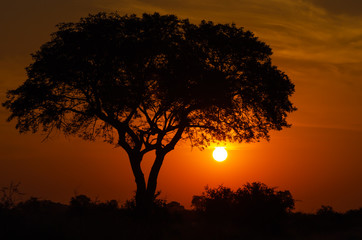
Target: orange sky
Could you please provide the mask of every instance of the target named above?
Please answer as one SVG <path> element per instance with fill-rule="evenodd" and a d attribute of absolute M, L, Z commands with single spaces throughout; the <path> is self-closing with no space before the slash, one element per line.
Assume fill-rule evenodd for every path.
<path fill-rule="evenodd" d="M 205 185 L 213 187 L 222 184 L 236 189 L 246 182 L 258 181 L 291 191 L 297 202 L 297 210 L 312 212 L 322 205 L 330 205 L 339 211 L 362 207 L 362 20 L 362 0 L 228 0 L 224 1 L 210 0 L 105 0 L 50 0 L 13 0 L 2 3 L 0 18 L 0 101 L 4 102 L 6 90 L 16 88 L 26 79 L 24 68 L 31 62 L 30 55 L 49 39 L 58 22 L 76 21 L 83 16 L 100 11 L 117 11 L 121 14 L 131 13 L 156 12 L 174 14 L 181 18 L 188 18 L 195 23 L 203 19 L 224 23 L 235 23 L 253 32 L 273 48 L 273 62 L 291 78 L 297 89 L 291 100 L 299 109 L 289 117 L 292 128 L 272 133 L 271 141 L 254 144 L 231 145 L 229 156 L 225 162 L 219 163 L 212 159 L 212 149 L 201 151 L 191 148 L 185 143 L 180 143 L 176 149 L 167 156 L 159 176 L 158 187 L 166 199 L 179 201 L 189 208 L 192 196 L 202 192 Z M 75 138 L 65 139 L 60 133 L 42 144 L 42 135 L 19 135 L 12 124 L 4 121 L 9 114 L 4 108 L 0 108 L 0 187 L 8 185 L 10 181 L 21 182 L 21 189 L 27 194 L 24 198 L 32 196 L 58 201 L 67 202 L 74 193 L 81 193 L 104 200 L 115 199 L 124 201 L 132 196 L 135 186 L 129 163 L 124 150 L 99 142 L 86 142 Z M 144 168 L 149 167 L 151 156 L 144 163 Z"/>

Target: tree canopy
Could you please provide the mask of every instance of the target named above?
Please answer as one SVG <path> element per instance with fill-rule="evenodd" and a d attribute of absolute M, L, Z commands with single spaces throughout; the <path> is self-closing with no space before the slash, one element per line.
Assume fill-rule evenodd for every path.
<path fill-rule="evenodd" d="M 251 223 L 269 223 L 281 220 L 295 208 L 295 201 L 289 191 L 277 191 L 276 189 L 259 182 L 254 182 L 252 183 L 247 183 L 241 188 L 239 188 L 235 191 L 221 185 L 216 188 L 205 187 L 205 190 L 201 196 L 193 196 L 192 204 L 196 211 L 206 214 L 206 216 L 218 219 L 221 217 L 226 217 L 235 220 L 242 220 Z"/>
<path fill-rule="evenodd" d="M 286 75 L 271 63 L 272 49 L 248 31 L 233 24 L 216 24 L 204 21 L 197 25 L 173 15 L 145 14 L 141 17 L 134 15 L 121 16 L 117 14 L 98 13 L 81 19 L 79 22 L 59 24 L 50 41 L 41 46 L 40 50 L 32 55 L 33 61 L 26 69 L 28 78 L 21 86 L 14 90 L 8 91 L 7 100 L 2 104 L 12 112 L 8 120 L 17 120 L 16 128 L 21 132 L 34 131 L 43 131 L 49 134 L 55 130 L 93 140 L 99 137 L 108 142 L 119 145 L 128 153 L 136 179 L 140 169 L 139 165 L 145 153 L 156 150 L 155 170 L 156 178 L 165 154 L 172 150 L 180 139 L 189 139 L 192 146 L 203 148 L 216 141 L 249 142 L 269 139 L 269 130 L 278 130 L 290 126 L 286 120 L 287 114 L 296 109 L 288 98 L 294 93 L 294 86 Z"/>

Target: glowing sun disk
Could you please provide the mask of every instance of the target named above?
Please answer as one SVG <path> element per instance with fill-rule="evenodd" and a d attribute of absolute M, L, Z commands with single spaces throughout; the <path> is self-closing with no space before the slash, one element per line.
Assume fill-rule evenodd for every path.
<path fill-rule="evenodd" d="M 227 152 L 224 147 L 216 147 L 214 151 L 213 152 L 213 157 L 216 161 L 220 162 L 224 161 L 227 157 Z"/>

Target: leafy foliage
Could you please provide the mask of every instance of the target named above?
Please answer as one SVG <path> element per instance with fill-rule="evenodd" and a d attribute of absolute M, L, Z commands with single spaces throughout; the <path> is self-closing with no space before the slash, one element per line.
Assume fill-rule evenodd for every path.
<path fill-rule="evenodd" d="M 267 131 L 288 126 L 286 119 L 287 113 L 295 110 L 288 98 L 294 91 L 294 86 L 285 74 L 272 65 L 270 57 L 272 52 L 266 44 L 257 40 L 253 34 L 234 25 L 218 24 L 203 21 L 198 25 L 191 24 L 188 20 L 178 19 L 175 15 L 144 14 L 142 18 L 132 15 L 121 16 L 114 14 L 99 13 L 82 19 L 77 23 L 64 23 L 58 25 L 58 31 L 53 33 L 51 41 L 45 44 L 33 56 L 34 61 L 27 69 L 28 80 L 17 89 L 8 92 L 8 99 L 4 104 L 12 113 L 8 120 L 17 119 L 17 128 L 21 132 L 41 130 L 47 132 L 58 129 L 67 134 L 77 134 L 86 139 L 93 139 L 98 136 L 103 137 L 105 141 L 119 143 L 122 147 L 152 150 L 159 146 L 170 142 L 177 129 L 182 129 L 181 133 L 185 132 L 184 137 L 192 140 L 192 144 L 201 147 L 206 145 L 211 141 L 221 140 L 236 141 L 252 141 L 270 137 Z"/>
<path fill-rule="evenodd" d="M 242 187 L 233 192 L 229 187 L 220 186 L 216 188 L 212 188 L 206 187 L 201 196 L 194 196 L 192 202 L 193 207 L 198 211 L 206 214 L 209 216 L 217 217 L 225 215 L 233 217 L 233 219 L 246 220 L 249 222 L 266 222 L 279 219 L 289 213 L 294 209 L 294 200 L 289 191 L 275 191 L 275 188 L 271 188 L 262 183 L 255 182 L 246 184 Z"/>
<path fill-rule="evenodd" d="M 19 190 L 20 183 L 15 183 L 11 182 L 8 187 L 7 185 L 5 188 L 5 186 L 0 189 L 0 208 L 11 209 L 14 207 L 15 207 L 17 201 L 17 197 L 21 195 L 25 195 Z"/>

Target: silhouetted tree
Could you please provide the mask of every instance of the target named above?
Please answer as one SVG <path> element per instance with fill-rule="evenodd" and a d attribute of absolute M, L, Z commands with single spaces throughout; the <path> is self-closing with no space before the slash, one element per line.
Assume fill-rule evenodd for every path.
<path fill-rule="evenodd" d="M 77 209 L 88 209 L 94 205 L 94 204 L 88 196 L 81 194 L 83 195 L 78 195 L 74 197 L 71 198 L 70 204 L 70 208 Z"/>
<path fill-rule="evenodd" d="M 317 210 L 316 214 L 320 216 L 329 216 L 334 215 L 337 213 L 332 209 L 334 208 L 328 205 L 327 206 L 323 205 L 322 205 L 320 209 Z"/>
<path fill-rule="evenodd" d="M 28 78 L 21 86 L 14 90 L 8 91 L 7 101 L 2 104 L 12 112 L 8 120 L 17 119 L 16 127 L 21 133 L 43 131 L 49 134 L 56 129 L 70 135 L 78 135 L 90 141 L 100 137 L 106 141 L 120 146 L 127 152 L 137 186 L 136 202 L 139 207 L 148 208 L 154 198 L 158 175 L 166 154 L 174 149 L 175 145 L 182 139 L 189 139 L 192 145 L 202 149 L 214 141 L 251 142 L 269 138 L 269 130 L 279 130 L 290 125 L 286 121 L 287 114 L 295 110 L 289 98 L 294 91 L 294 86 L 286 75 L 271 63 L 271 49 L 251 33 L 233 25 L 212 23 L 203 21 L 198 25 L 191 24 L 188 20 L 180 19 L 173 15 L 145 14 L 142 17 L 101 13 L 82 18 L 78 23 L 63 23 L 58 25 L 58 30 L 52 34 L 52 39 L 40 47 L 39 51 L 32 55 L 34 62 L 26 69 Z M 141 162 L 145 154 L 154 150 L 156 155 L 147 183 L 141 168 Z"/>
<path fill-rule="evenodd" d="M 197 211 L 201 212 L 205 212 L 211 215 L 224 215 L 224 214 L 228 215 L 233 210 L 235 201 L 235 193 L 229 188 L 221 185 L 216 188 L 210 188 L 206 186 L 204 191 L 201 196 L 193 196 L 192 205 Z"/>
<path fill-rule="evenodd" d="M 25 194 L 21 192 L 19 188 L 20 184 L 20 181 L 19 183 L 15 183 L 11 182 L 8 187 L 2 187 L 0 190 L 0 208 L 11 209 L 16 205 L 17 198 L 19 195 L 23 195 Z"/>
<path fill-rule="evenodd" d="M 271 188 L 262 183 L 256 182 L 246 184 L 242 187 L 233 192 L 229 187 L 220 186 L 216 188 L 212 188 L 206 187 L 201 196 L 193 196 L 192 205 L 197 211 L 205 213 L 209 216 L 217 217 L 217 218 L 226 216 L 231 217 L 234 219 L 245 221 L 252 224 L 269 224 L 281 219 L 294 209 L 294 199 L 289 191 L 276 191 L 275 188 Z"/>
<path fill-rule="evenodd" d="M 262 223 L 269 224 L 278 221 L 284 217 L 293 210 L 295 205 L 295 201 L 291 194 L 288 190 L 282 191 L 276 191 L 276 188 L 269 187 L 263 183 L 257 182 L 247 183 L 243 187 L 238 189 L 235 193 L 235 202 L 236 210 L 242 217 L 252 223 Z"/>

